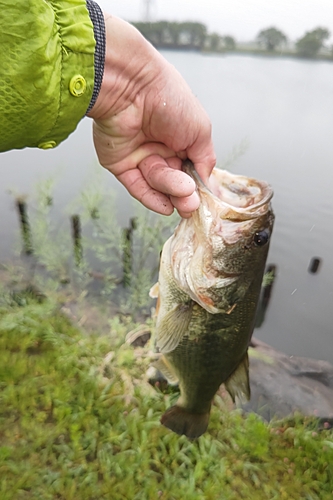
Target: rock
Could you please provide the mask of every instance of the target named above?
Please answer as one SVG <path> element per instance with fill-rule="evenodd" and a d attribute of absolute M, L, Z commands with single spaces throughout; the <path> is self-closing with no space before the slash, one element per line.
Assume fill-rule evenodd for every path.
<path fill-rule="evenodd" d="M 250 368 L 251 401 L 241 406 L 246 411 L 254 411 L 267 420 L 274 417 L 282 418 L 298 412 L 306 416 L 313 416 L 330 420 L 333 416 L 333 365 L 325 361 L 287 355 L 256 339 L 252 339 L 249 350 Z"/>

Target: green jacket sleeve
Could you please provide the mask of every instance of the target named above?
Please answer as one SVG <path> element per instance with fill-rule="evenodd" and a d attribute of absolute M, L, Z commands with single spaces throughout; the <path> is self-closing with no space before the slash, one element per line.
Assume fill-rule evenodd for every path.
<path fill-rule="evenodd" d="M 73 131 L 86 112 L 92 96 L 94 83 L 94 58 L 95 42 L 93 28 L 87 9 L 85 0 L 0 0 L 0 151 L 30 147 L 37 147 L 44 149 L 55 147 Z"/>

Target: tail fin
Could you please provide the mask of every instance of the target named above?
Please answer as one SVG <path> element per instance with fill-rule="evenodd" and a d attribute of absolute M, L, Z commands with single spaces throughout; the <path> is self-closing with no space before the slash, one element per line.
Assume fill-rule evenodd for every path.
<path fill-rule="evenodd" d="M 190 413 L 185 410 L 179 406 L 175 405 L 170 408 L 162 415 L 161 419 L 161 423 L 166 427 L 180 435 L 185 435 L 191 439 L 197 438 L 203 434 L 206 430 L 208 426 L 210 413 L 209 412 L 201 414 L 195 413 Z"/>

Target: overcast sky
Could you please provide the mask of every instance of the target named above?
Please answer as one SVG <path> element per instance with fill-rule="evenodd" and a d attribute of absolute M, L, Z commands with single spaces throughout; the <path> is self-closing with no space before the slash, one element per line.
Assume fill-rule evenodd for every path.
<path fill-rule="evenodd" d="M 248 41 L 253 40 L 261 29 L 274 26 L 283 31 L 289 39 L 294 41 L 302 36 L 305 32 L 320 26 L 328 28 L 333 35 L 333 0 L 150 0 L 152 21 L 161 19 L 182 21 L 187 20 L 200 21 L 206 24 L 210 31 L 215 31 L 223 35 L 230 34 L 240 41 Z M 146 0 L 97 0 L 103 9 L 127 20 L 143 20 Z"/>

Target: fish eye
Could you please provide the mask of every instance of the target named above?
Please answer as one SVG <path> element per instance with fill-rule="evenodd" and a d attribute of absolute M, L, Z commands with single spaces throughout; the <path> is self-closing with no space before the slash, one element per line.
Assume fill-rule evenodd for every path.
<path fill-rule="evenodd" d="M 269 240 L 270 236 L 270 232 L 266 229 L 263 230 L 255 233 L 254 238 L 254 243 L 258 246 L 260 247 L 265 245 Z"/>

